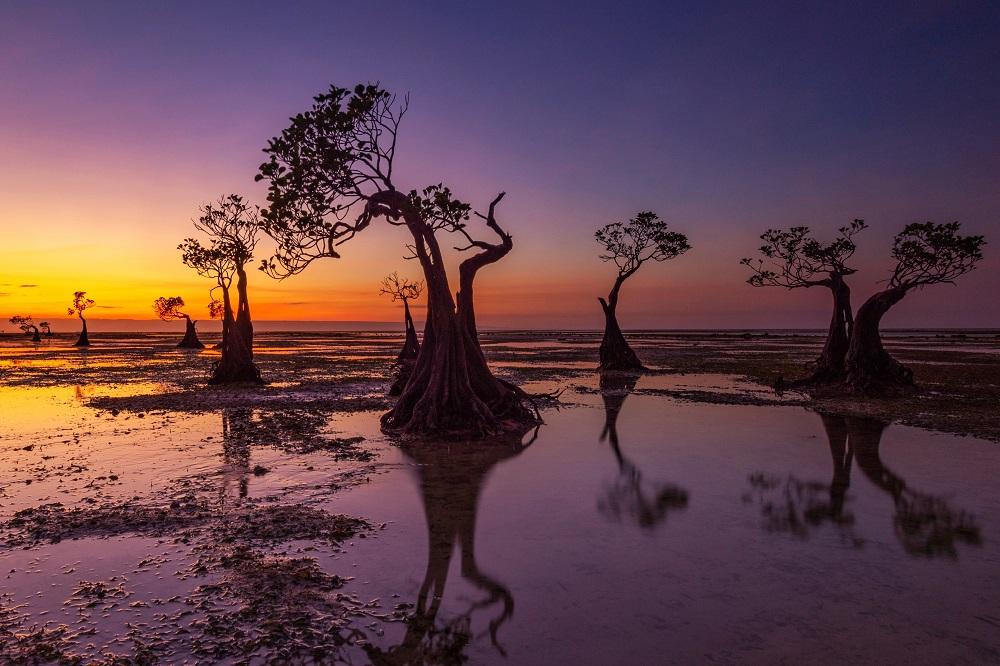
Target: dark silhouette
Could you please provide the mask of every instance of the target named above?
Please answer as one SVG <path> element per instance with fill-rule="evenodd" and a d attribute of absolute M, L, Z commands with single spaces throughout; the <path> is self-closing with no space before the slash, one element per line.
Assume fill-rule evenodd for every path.
<path fill-rule="evenodd" d="M 82 347 L 90 345 L 88 334 L 87 322 L 83 315 L 84 312 L 95 305 L 95 301 L 86 297 L 86 292 L 82 291 L 76 291 L 74 295 L 71 307 L 67 308 L 67 314 L 71 316 L 76 314 L 82 323 L 82 329 L 78 339 L 73 346 Z"/>
<path fill-rule="evenodd" d="M 253 328 L 248 300 L 246 265 L 251 261 L 257 240 L 257 233 L 259 226 L 259 210 L 237 195 L 227 195 L 214 204 L 207 204 L 201 208 L 202 214 L 194 224 L 197 229 L 210 237 L 210 244 L 206 248 L 198 239 L 188 238 L 180 246 L 184 263 L 193 268 L 201 275 L 216 280 L 216 288 L 222 291 L 223 318 L 222 357 L 213 367 L 209 384 L 250 383 L 262 383 L 261 375 L 253 360 Z M 237 303 L 234 315 L 230 291 L 234 276 L 236 281 Z"/>
<path fill-rule="evenodd" d="M 599 504 L 601 511 L 615 520 L 620 520 L 625 516 L 629 517 L 642 529 L 653 529 L 662 524 L 670 511 L 685 508 L 688 504 L 688 491 L 673 484 L 660 484 L 650 490 L 645 489 L 642 474 L 638 467 L 622 453 L 617 428 L 618 417 L 625 400 L 634 389 L 639 376 L 633 373 L 611 372 L 602 372 L 600 376 L 600 388 L 605 410 L 605 423 L 600 440 L 609 442 L 618 465 L 619 479 L 608 490 Z"/>
<path fill-rule="evenodd" d="M 51 337 L 52 333 L 50 323 L 46 321 L 43 321 L 38 324 L 38 326 L 41 332 L 47 337 Z"/>
<path fill-rule="evenodd" d="M 981 543 L 980 529 L 973 516 L 964 511 L 952 509 L 944 498 L 911 489 L 904 480 L 885 466 L 880 455 L 880 444 L 887 422 L 873 418 L 820 413 L 833 461 L 833 477 L 829 486 L 788 477 L 780 501 L 762 501 L 761 506 L 768 529 L 789 532 L 804 538 L 809 536 L 809 528 L 829 522 L 841 528 L 857 547 L 864 542 L 853 535 L 854 516 L 844 510 L 853 461 L 872 483 L 891 497 L 896 510 L 893 520 L 894 532 L 906 552 L 911 555 L 932 557 L 937 556 L 957 557 L 957 543 L 976 545 Z M 779 487 L 779 482 L 758 473 L 749 479 L 762 495 Z M 828 491 L 828 500 L 820 500 L 819 494 Z"/>
<path fill-rule="evenodd" d="M 423 283 L 398 277 L 398 273 L 394 272 L 383 279 L 379 294 L 391 296 L 393 302 L 402 301 L 404 309 L 405 341 L 402 349 L 397 357 L 397 361 L 414 360 L 419 356 L 419 344 L 409 305 L 409 301 L 418 299 L 423 290 Z"/>
<path fill-rule="evenodd" d="M 853 389 L 868 393 L 913 386 L 913 373 L 890 355 L 883 347 L 880 332 L 881 318 L 912 289 L 939 283 L 951 283 L 960 276 L 972 270 L 982 258 L 982 247 L 985 243 L 983 236 L 962 236 L 959 222 L 937 224 L 928 222 L 907 225 L 895 238 L 892 253 L 896 263 L 887 288 L 873 295 L 858 309 L 846 359 L 847 383 Z"/>
<path fill-rule="evenodd" d="M 826 341 L 807 382 L 826 382 L 843 380 L 845 361 L 854 323 L 849 288 L 844 278 L 857 271 L 846 264 L 856 251 L 853 236 L 868 227 L 863 220 L 856 219 L 849 225 L 839 229 L 839 237 L 825 245 L 811 236 L 809 227 L 793 227 L 788 230 L 769 229 L 760 238 L 766 243 L 759 248 L 761 259 L 745 258 L 740 262 L 750 268 L 753 273 L 746 282 L 756 287 L 775 286 L 789 289 L 823 287 L 830 289 L 833 297 L 833 312 Z"/>
<path fill-rule="evenodd" d="M 640 371 L 645 369 L 624 337 L 616 317 L 616 312 L 621 288 L 625 280 L 637 272 L 643 263 L 650 260 L 661 262 L 675 258 L 691 248 L 686 235 L 668 230 L 668 224 L 651 211 L 643 211 L 625 223 L 617 222 L 606 225 L 595 233 L 595 238 L 605 249 L 600 259 L 614 262 L 619 271 L 606 301 L 603 297 L 598 298 L 605 316 L 605 330 L 600 349 L 600 370 Z"/>
<path fill-rule="evenodd" d="M 281 279 L 300 272 L 320 257 L 340 257 L 336 248 L 370 225 L 377 217 L 408 229 L 414 242 L 409 248 L 422 267 L 427 291 L 427 315 L 422 345 L 413 370 L 394 407 L 381 419 L 385 430 L 415 435 L 454 434 L 485 436 L 508 430 L 523 430 L 538 422 L 538 414 L 530 408 L 530 397 L 511 383 L 497 379 L 489 369 L 478 340 L 473 303 L 473 283 L 478 270 L 503 258 L 513 247 L 511 236 L 500 227 L 494 214 L 503 192 L 491 202 L 488 214 L 480 216 L 498 241 L 494 243 L 474 239 L 466 229 L 472 207 L 454 198 L 447 187 L 438 185 L 405 194 L 396 189 L 393 177 L 397 132 L 407 104 L 396 105 L 396 97 L 375 85 L 358 85 L 353 91 L 333 86 L 326 92 L 317 96 L 311 109 L 292 118 L 290 126 L 267 144 L 268 161 L 261 165 L 257 178 L 269 181 L 265 229 L 277 243 L 276 254 L 262 265 L 262 270 Z M 479 250 L 459 266 L 460 288 L 456 297 L 452 293 L 437 233 L 459 233 L 468 243 L 459 250 Z"/>
<path fill-rule="evenodd" d="M 522 444 L 519 438 L 506 437 L 478 446 L 411 446 L 402 449 L 414 461 L 427 522 L 429 552 L 426 573 L 418 594 L 414 614 L 409 618 L 407 631 L 402 642 L 386 651 L 371 647 L 368 657 L 376 664 L 464 663 L 462 651 L 471 639 L 471 618 L 474 612 L 498 604 L 501 612 L 489 622 L 488 629 L 492 644 L 503 654 L 498 635 L 500 627 L 514 615 L 514 599 L 507 587 L 480 570 L 476 560 L 475 539 L 479 498 L 489 474 L 496 465 L 521 453 L 532 443 Z M 437 620 L 443 598 L 451 561 L 457 545 L 459 551 L 462 577 L 486 593 L 488 598 L 471 604 L 466 612 L 455 615 L 442 626 Z"/>
<path fill-rule="evenodd" d="M 41 338 L 39 328 L 34 324 L 31 316 L 13 315 L 9 320 L 10 323 L 16 326 L 26 335 L 30 335 L 33 342 L 41 342 Z"/>
<path fill-rule="evenodd" d="M 180 309 L 185 305 L 182 297 L 176 296 L 174 297 L 158 297 L 153 304 L 153 309 L 160 320 L 167 321 L 184 319 L 186 323 L 185 335 L 182 340 L 178 343 L 177 348 L 200 349 L 205 347 L 198 338 L 196 330 L 196 322 Z"/>
<path fill-rule="evenodd" d="M 216 320 L 221 320 L 222 324 L 222 339 L 213 348 L 218 349 L 222 349 L 223 345 L 222 340 L 225 339 L 228 326 L 224 314 L 225 310 L 223 301 L 211 297 L 207 307 L 208 312 L 210 319 Z"/>
<path fill-rule="evenodd" d="M 396 377 L 389 391 L 389 396 L 397 396 L 401 394 L 406 385 L 412 372 L 419 354 L 419 343 L 409 306 L 409 301 L 418 298 L 422 292 L 424 285 L 420 282 L 414 282 L 401 277 L 395 272 L 383 279 L 380 294 L 391 296 L 394 302 L 398 300 L 402 301 L 404 308 L 405 339 L 403 347 L 396 359 Z"/>

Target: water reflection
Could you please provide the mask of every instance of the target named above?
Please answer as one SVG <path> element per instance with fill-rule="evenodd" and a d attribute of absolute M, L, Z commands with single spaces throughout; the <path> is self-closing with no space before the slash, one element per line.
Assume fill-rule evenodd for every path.
<path fill-rule="evenodd" d="M 751 474 L 750 483 L 758 497 L 766 529 L 808 537 L 813 529 L 827 523 L 838 526 L 843 537 L 858 547 L 864 542 L 853 533 L 855 518 L 845 507 L 853 462 L 873 485 L 891 498 L 894 507 L 893 524 L 895 536 L 907 554 L 928 557 L 943 556 L 956 558 L 958 544 L 981 545 L 981 530 L 974 516 L 963 510 L 952 508 L 945 498 L 911 488 L 901 476 L 887 467 L 881 458 L 880 445 L 888 423 L 875 418 L 820 414 L 832 457 L 833 473 L 830 484 L 802 480 L 790 474 L 784 481 L 761 473 Z"/>
<path fill-rule="evenodd" d="M 227 499 L 235 495 L 234 502 L 237 507 L 248 494 L 248 477 L 251 452 L 252 412 L 249 408 L 222 409 L 223 467 L 221 476 L 220 501 L 224 507 Z"/>
<path fill-rule="evenodd" d="M 473 638 L 472 620 L 475 613 L 489 609 L 488 632 L 493 645 L 502 655 L 506 654 L 498 636 L 499 630 L 514 614 L 514 598 L 506 585 L 480 569 L 476 559 L 475 538 L 479 498 L 488 477 L 496 465 L 519 455 L 530 446 L 538 429 L 525 444 L 519 439 L 473 444 L 459 442 L 452 446 L 441 443 L 428 443 L 405 448 L 404 452 L 415 464 L 426 521 L 428 544 L 427 567 L 404 638 L 399 644 L 386 650 L 371 647 L 368 657 L 377 664 L 463 663 L 462 652 Z M 459 552 L 461 577 L 486 594 L 483 598 L 469 603 L 464 610 L 449 609 L 447 620 L 439 617 L 450 566 L 456 548 Z"/>
<path fill-rule="evenodd" d="M 688 491 L 676 485 L 667 483 L 647 483 L 638 467 L 622 452 L 617 429 L 617 423 L 624 401 L 634 389 L 639 375 L 613 372 L 606 372 L 600 374 L 600 388 L 605 410 L 605 424 L 599 441 L 609 442 L 618 465 L 618 478 L 608 486 L 597 504 L 601 513 L 616 521 L 630 520 L 643 529 L 651 530 L 663 523 L 670 511 L 685 508 L 688 503 Z"/>

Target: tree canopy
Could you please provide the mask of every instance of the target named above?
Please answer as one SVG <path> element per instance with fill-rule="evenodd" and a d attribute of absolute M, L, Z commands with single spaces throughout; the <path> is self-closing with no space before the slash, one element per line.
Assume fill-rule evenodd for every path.
<path fill-rule="evenodd" d="M 743 258 L 740 263 L 751 269 L 752 273 L 747 282 L 754 286 L 777 286 L 790 289 L 817 286 L 831 286 L 830 275 L 835 274 L 841 276 L 853 274 L 856 270 L 846 265 L 856 251 L 854 236 L 869 227 L 864 220 L 855 219 L 851 224 L 840 228 L 838 237 L 828 243 L 824 244 L 812 236 L 810 228 L 806 226 L 793 227 L 789 229 L 769 229 L 760 237 L 765 243 L 758 249 L 761 257 L 757 259 Z"/>
<path fill-rule="evenodd" d="M 620 277 L 627 277 L 636 272 L 643 263 L 650 260 L 660 262 L 670 260 L 688 251 L 691 247 L 685 234 L 669 230 L 668 224 L 651 211 L 642 211 L 626 222 L 615 222 L 606 225 L 595 232 L 596 241 L 603 246 L 604 250 L 600 257 L 603 261 L 612 262 L 618 267 Z"/>

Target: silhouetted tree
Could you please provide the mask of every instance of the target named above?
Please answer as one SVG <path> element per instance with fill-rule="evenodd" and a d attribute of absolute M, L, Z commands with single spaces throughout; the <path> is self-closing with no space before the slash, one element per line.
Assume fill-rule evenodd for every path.
<path fill-rule="evenodd" d="M 182 297 L 176 296 L 174 297 L 160 297 L 155 300 L 152 307 L 158 318 L 164 321 L 170 321 L 180 319 L 184 319 L 186 323 L 185 337 L 177 344 L 178 348 L 200 349 L 204 347 L 198 338 L 196 330 L 196 322 L 188 315 L 181 310 L 185 304 Z"/>
<path fill-rule="evenodd" d="M 79 337 L 74 346 L 80 347 L 90 345 L 88 334 L 87 322 L 83 315 L 84 312 L 95 305 L 95 301 L 86 297 L 86 291 L 78 291 L 74 293 L 72 304 L 67 310 L 67 314 L 71 316 L 76 314 L 82 323 L 82 329 Z"/>
<path fill-rule="evenodd" d="M 39 328 L 43 334 L 47 337 L 51 337 L 52 335 L 50 323 L 45 321 L 39 323 Z"/>
<path fill-rule="evenodd" d="M 10 323 L 16 326 L 26 335 L 30 335 L 33 342 L 41 342 L 41 338 L 39 328 L 34 324 L 31 316 L 15 315 L 9 318 Z"/>
<path fill-rule="evenodd" d="M 642 529 L 653 530 L 665 520 L 670 511 L 686 508 L 689 498 L 687 490 L 673 484 L 664 483 L 647 486 L 641 471 L 623 452 L 620 445 L 617 427 L 618 419 L 624 401 L 634 389 L 638 379 L 635 374 L 624 372 L 601 372 L 600 377 L 600 389 L 605 409 L 605 423 L 600 440 L 609 442 L 618 465 L 619 479 L 608 488 L 598 507 L 607 515 L 616 520 L 629 517 Z"/>
<path fill-rule="evenodd" d="M 262 383 L 260 373 L 253 360 L 253 329 L 248 299 L 246 265 L 251 261 L 257 240 L 257 232 L 260 226 L 259 211 L 238 195 L 227 195 L 214 204 L 207 204 L 200 209 L 202 214 L 194 224 L 196 229 L 206 234 L 210 240 L 207 248 L 196 239 L 188 238 L 179 247 L 182 251 L 184 263 L 198 271 L 201 275 L 215 279 L 223 297 L 223 324 L 222 357 L 214 366 L 210 384 L 219 384 L 245 382 Z M 237 304 L 234 312 L 229 290 L 235 277 L 237 293 Z"/>
<path fill-rule="evenodd" d="M 670 231 L 666 222 L 650 211 L 643 211 L 628 221 L 611 223 L 598 230 L 595 234 L 596 241 L 604 247 L 604 253 L 599 257 L 604 261 L 614 262 L 619 271 L 606 301 L 603 297 L 598 298 L 605 316 L 605 329 L 600 348 L 600 370 L 645 370 L 626 340 L 617 321 L 616 312 L 621 288 L 625 281 L 639 270 L 644 263 L 650 260 L 660 262 L 675 258 L 691 248 L 687 238 L 683 233 Z"/>
<path fill-rule="evenodd" d="M 210 318 L 219 320 L 222 322 L 222 340 L 214 346 L 214 348 L 219 349 L 223 347 L 222 341 L 225 339 L 228 326 L 224 316 L 225 310 L 223 301 L 217 299 L 212 296 L 207 306 L 208 312 Z"/>
<path fill-rule="evenodd" d="M 895 238 L 892 253 L 896 263 L 887 288 L 873 295 L 858 309 L 846 359 L 847 384 L 855 389 L 867 392 L 913 384 L 912 371 L 895 360 L 883 347 L 880 332 L 880 323 L 883 316 L 911 290 L 932 284 L 949 283 L 973 269 L 982 258 L 982 247 L 985 243 L 983 236 L 962 236 L 959 222 L 939 224 L 929 223 L 908 224 Z"/>
<path fill-rule="evenodd" d="M 277 243 L 276 253 L 261 268 L 278 279 L 299 273 L 319 257 L 339 257 L 337 247 L 364 229 L 377 217 L 407 228 L 413 239 L 411 250 L 423 269 L 427 293 L 427 315 L 423 343 L 414 368 L 394 408 L 381 419 L 385 429 L 413 434 L 437 434 L 448 432 L 485 435 L 534 423 L 538 416 L 525 404 L 531 400 L 522 390 L 492 375 L 478 342 L 473 305 L 473 280 L 479 269 L 503 258 L 512 248 L 512 239 L 497 223 L 494 212 L 502 194 L 492 202 L 489 214 L 481 216 L 498 239 L 497 244 L 473 239 L 465 228 L 472 207 L 454 198 L 448 188 L 438 185 L 405 194 L 396 189 L 393 173 L 397 133 L 407 103 L 397 106 L 395 97 L 376 85 L 358 85 L 353 91 L 335 86 L 317 96 L 311 109 L 292 118 L 290 126 L 270 141 L 265 151 L 269 156 L 257 178 L 269 181 L 266 231 Z M 463 250 L 480 250 L 459 266 L 460 288 L 456 299 L 451 290 L 437 234 L 442 231 L 463 234 L 469 242 Z"/>
<path fill-rule="evenodd" d="M 391 296 L 393 302 L 402 301 L 404 309 L 405 341 L 402 349 L 397 357 L 397 361 L 415 360 L 419 354 L 419 344 L 409 306 L 409 301 L 418 299 L 423 290 L 423 283 L 416 281 L 411 281 L 406 278 L 399 278 L 398 273 L 394 272 L 383 279 L 379 294 Z"/>
<path fill-rule="evenodd" d="M 843 379 L 844 364 L 853 328 L 853 314 L 850 298 L 850 290 L 844 278 L 856 271 L 846 264 L 856 250 L 854 236 L 868 227 L 863 220 L 856 219 L 849 225 L 839 229 L 839 237 L 826 245 L 812 237 L 808 226 L 793 227 L 787 230 L 769 229 L 760 238 L 765 242 L 759 249 L 761 259 L 744 258 L 741 262 L 753 271 L 747 282 L 755 287 L 774 286 L 790 289 L 821 287 L 829 288 L 833 297 L 833 312 L 825 344 L 809 381 L 822 382 Z"/>

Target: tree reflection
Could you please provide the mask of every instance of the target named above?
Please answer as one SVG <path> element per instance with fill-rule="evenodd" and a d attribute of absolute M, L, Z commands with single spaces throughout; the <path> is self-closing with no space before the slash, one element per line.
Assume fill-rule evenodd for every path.
<path fill-rule="evenodd" d="M 513 616 L 514 598 L 506 586 L 481 570 L 476 560 L 475 535 L 479 499 L 487 477 L 495 466 L 522 453 L 534 440 L 538 429 L 526 444 L 519 439 L 453 444 L 433 443 L 408 447 L 403 450 L 415 464 L 426 517 L 429 547 L 427 568 L 405 636 L 400 644 L 387 650 L 370 646 L 368 657 L 376 664 L 413 664 L 464 663 L 463 651 L 473 637 L 471 625 L 474 612 L 495 607 L 488 625 L 490 640 L 501 654 L 506 654 L 498 639 L 499 628 Z M 444 619 L 439 617 L 450 565 L 457 546 L 459 552 L 462 577 L 484 593 L 484 598 L 471 604 L 463 611 Z"/>
<path fill-rule="evenodd" d="M 872 483 L 891 497 L 895 508 L 893 521 L 895 534 L 906 552 L 912 555 L 957 557 L 957 543 L 981 544 L 980 529 L 972 515 L 963 510 L 954 510 L 944 498 L 911 489 L 901 477 L 886 467 L 881 458 L 880 445 L 887 422 L 873 418 L 820 413 L 832 457 L 833 475 L 830 484 L 802 480 L 791 474 L 784 480 L 758 472 L 750 476 L 750 483 L 757 494 L 766 529 L 807 538 L 813 529 L 828 523 L 835 525 L 841 530 L 843 537 L 859 547 L 864 541 L 853 534 L 855 518 L 845 507 L 853 461 Z"/>
<path fill-rule="evenodd" d="M 664 521 L 671 510 L 685 508 L 688 503 L 688 492 L 677 485 L 666 483 L 646 483 L 639 468 L 622 453 L 617 430 L 617 421 L 625 399 L 633 391 L 639 376 L 633 373 L 603 372 L 600 376 L 600 389 L 605 409 L 605 424 L 600 441 L 608 441 L 617 462 L 619 474 L 616 480 L 606 488 L 604 495 L 599 500 L 598 507 L 603 514 L 617 521 L 631 520 L 644 529 L 652 530 Z"/>

